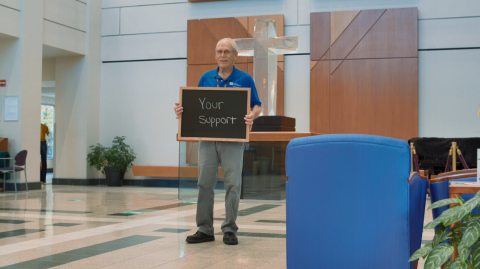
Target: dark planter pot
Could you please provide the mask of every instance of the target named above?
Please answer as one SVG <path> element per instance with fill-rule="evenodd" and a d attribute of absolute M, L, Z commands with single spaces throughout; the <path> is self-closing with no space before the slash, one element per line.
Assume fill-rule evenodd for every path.
<path fill-rule="evenodd" d="M 120 171 L 117 169 L 113 167 L 105 167 L 104 171 L 105 171 L 106 178 L 106 182 L 107 186 L 122 186 L 125 171 Z"/>

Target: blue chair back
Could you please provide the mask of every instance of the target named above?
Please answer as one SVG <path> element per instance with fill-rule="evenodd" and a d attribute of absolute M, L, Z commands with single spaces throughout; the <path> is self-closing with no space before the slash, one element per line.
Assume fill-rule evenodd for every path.
<path fill-rule="evenodd" d="M 476 182 L 476 169 L 468 169 L 466 170 L 460 170 L 453 172 L 441 173 L 435 178 L 431 180 L 429 187 L 430 188 L 431 200 L 432 203 L 436 202 L 440 200 L 449 198 L 449 184 L 451 181 L 466 182 Z M 432 210 L 432 214 L 434 219 L 441 215 L 443 212 L 449 208 L 449 206 L 446 206 L 438 208 Z M 460 196 L 466 201 L 472 198 L 475 194 L 464 194 Z M 474 214 L 479 215 L 480 213 L 480 209 L 475 209 L 473 212 Z M 453 179 L 448 179 L 451 177 Z"/>
<path fill-rule="evenodd" d="M 293 269 L 326 268 L 410 268 L 414 266 L 408 262 L 410 255 L 420 247 L 425 203 L 426 182 L 418 176 L 410 177 L 410 155 L 408 143 L 397 139 L 367 135 L 341 135 L 324 135 L 294 139 L 287 145 L 286 162 L 286 171 L 288 178 L 286 190 L 287 224 L 287 268 Z"/>

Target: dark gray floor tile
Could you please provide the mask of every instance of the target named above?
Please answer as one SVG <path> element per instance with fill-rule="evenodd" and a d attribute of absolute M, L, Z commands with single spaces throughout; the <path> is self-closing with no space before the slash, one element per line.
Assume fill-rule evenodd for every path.
<path fill-rule="evenodd" d="M 42 232 L 45 230 L 31 229 L 19 229 L 15 230 L 2 232 L 0 232 L 0 239 L 10 237 L 12 237 L 24 235 L 32 233 Z"/>
<path fill-rule="evenodd" d="M 93 212 L 87 211 L 74 211 L 58 210 L 54 210 L 36 209 L 30 209 L 12 208 L 0 208 L 0 211 L 10 211 L 29 212 L 40 212 L 44 213 L 45 212 L 58 213 L 77 214 L 88 214 Z"/>
<path fill-rule="evenodd" d="M 181 233 L 189 231 L 191 229 L 186 229 L 170 228 L 161 228 L 163 229 L 154 230 L 157 232 L 175 233 Z"/>
<path fill-rule="evenodd" d="M 82 224 L 80 223 L 55 223 L 50 226 L 53 226 L 68 227 L 76 226 Z"/>
<path fill-rule="evenodd" d="M 286 223 L 286 221 L 282 220 L 258 220 L 255 222 L 268 223 Z"/>
<path fill-rule="evenodd" d="M 27 222 L 29 221 L 19 220 L 4 219 L 0 219 L 0 224 L 22 224 Z"/>
<path fill-rule="evenodd" d="M 23 268 L 27 269 L 34 268 L 47 268 L 60 265 L 101 254 L 124 248 L 137 245 L 162 238 L 163 237 L 135 235 L 110 241 L 61 253 L 60 253 L 27 261 L 0 268 Z"/>
<path fill-rule="evenodd" d="M 238 216 L 244 216 L 253 214 L 267 210 L 274 208 L 279 206 L 280 205 L 265 204 L 263 205 L 261 205 L 245 209 L 241 210 L 238 212 Z"/>

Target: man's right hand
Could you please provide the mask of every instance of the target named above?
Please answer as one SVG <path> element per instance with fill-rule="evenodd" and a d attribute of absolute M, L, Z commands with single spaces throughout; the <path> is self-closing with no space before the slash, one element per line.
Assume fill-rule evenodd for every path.
<path fill-rule="evenodd" d="M 176 118 L 179 119 L 183 111 L 183 107 L 179 104 L 181 103 L 175 103 L 174 109 L 175 115 L 176 113 Z"/>

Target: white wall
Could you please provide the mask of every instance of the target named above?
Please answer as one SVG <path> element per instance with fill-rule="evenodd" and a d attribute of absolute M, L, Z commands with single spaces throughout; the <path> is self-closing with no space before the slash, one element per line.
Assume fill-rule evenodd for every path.
<path fill-rule="evenodd" d="M 20 32 L 20 7 L 19 0 L 0 0 L 0 36 L 2 34 L 11 36 L 18 37 Z"/>
<path fill-rule="evenodd" d="M 186 60 L 172 60 L 168 61 L 152 61 L 104 64 L 103 69 L 103 79 L 100 113 L 101 117 L 100 124 L 100 140 L 102 144 L 110 145 L 114 136 L 127 136 L 127 142 L 134 148 L 138 156 L 135 162 L 145 165 L 178 165 L 178 144 L 176 140 L 177 122 L 173 114 L 173 103 L 177 100 L 179 92 L 179 86 L 185 84 L 186 68 Z M 105 81 L 110 77 L 114 77 L 117 79 Z"/>
<path fill-rule="evenodd" d="M 85 2 L 74 0 L 44 0 L 44 18 L 43 22 L 44 26 L 43 37 L 43 44 L 56 48 L 57 48 L 83 55 L 86 53 L 86 14 L 87 6 Z"/>
<path fill-rule="evenodd" d="M 186 25 L 188 19 L 275 14 L 283 14 L 285 19 L 285 31 L 287 35 L 297 35 L 299 39 L 299 50 L 296 55 L 285 56 L 285 114 L 297 118 L 297 131 L 309 131 L 310 51 L 310 12 L 407 7 L 419 7 L 419 30 L 420 100 L 420 136 L 478 136 L 480 123 L 474 112 L 479 108 L 478 76 L 474 75 L 480 66 L 478 59 L 480 38 L 480 3 L 476 0 L 319 0 L 238 0 L 189 3 L 185 0 L 102 0 L 102 56 L 103 63 L 101 117 L 101 141 L 111 141 L 112 135 L 125 134 L 133 140 L 138 157 L 137 164 L 162 165 L 176 165 L 178 158 L 177 143 L 172 136 L 176 131 L 177 125 L 172 112 L 172 104 L 176 97 L 178 87 L 186 83 L 185 61 L 186 57 Z M 452 102 L 452 96 L 463 96 L 455 100 L 455 119 L 460 115 L 467 115 L 468 120 L 442 124 L 446 112 L 435 109 L 435 104 L 445 105 L 447 101 Z M 111 98 L 129 104 L 114 108 L 105 98 Z M 126 118 L 130 124 L 121 125 L 118 121 L 119 114 Z M 469 51 L 456 48 L 477 47 Z M 430 50 L 439 48 L 452 50 Z M 458 85 L 452 89 L 452 83 Z"/>
<path fill-rule="evenodd" d="M 424 0 L 419 2 L 419 85 L 420 89 L 419 100 L 419 136 L 458 137 L 480 136 L 480 119 L 475 115 L 480 107 L 480 77 L 478 76 L 480 68 L 480 2 L 473 0 L 450 1 L 446 0 Z"/>
<path fill-rule="evenodd" d="M 18 39 L 12 38 L 2 38 L 0 41 L 0 59 L 2 59 L 0 62 L 0 79 L 4 79 L 7 80 L 7 86 L 0 88 L 0 137 L 14 137 L 16 131 L 14 127 L 15 123 L 13 122 L 4 122 L 4 100 L 5 96 L 10 96 L 16 94 L 13 89 L 17 88 L 16 83 L 16 79 L 18 76 L 18 68 L 12 68 L 18 64 L 15 60 L 17 54 L 18 47 Z"/>
<path fill-rule="evenodd" d="M 56 110 L 56 137 L 55 178 L 76 178 L 81 179 L 98 177 L 98 173 L 87 165 L 86 158 L 89 146 L 99 141 L 99 106 L 101 79 L 100 47 L 101 15 L 100 1 L 91 0 L 87 6 L 85 21 L 89 22 L 85 26 L 87 34 L 84 45 L 88 54 L 83 57 L 57 57 L 55 64 Z"/>
<path fill-rule="evenodd" d="M 22 1 L 20 8 L 22 11 L 19 18 L 23 23 L 20 24 L 20 37 L 16 42 L 9 45 L 7 50 L 6 61 L 1 57 L 1 64 L 10 72 L 8 84 L 5 95 L 14 96 L 18 97 L 19 102 L 18 109 L 18 120 L 9 122 L 4 122 L 2 124 L 9 139 L 9 151 L 12 156 L 21 150 L 27 149 L 29 153 L 27 159 L 27 164 L 38 164 L 40 161 L 40 156 L 34 152 L 40 152 L 39 138 L 41 87 L 41 72 L 42 44 L 37 40 L 41 40 L 42 26 L 41 22 L 43 13 L 38 11 L 44 2 L 40 0 L 38 1 Z M 40 171 L 36 169 L 28 169 L 27 175 L 31 182 L 38 180 Z"/>

